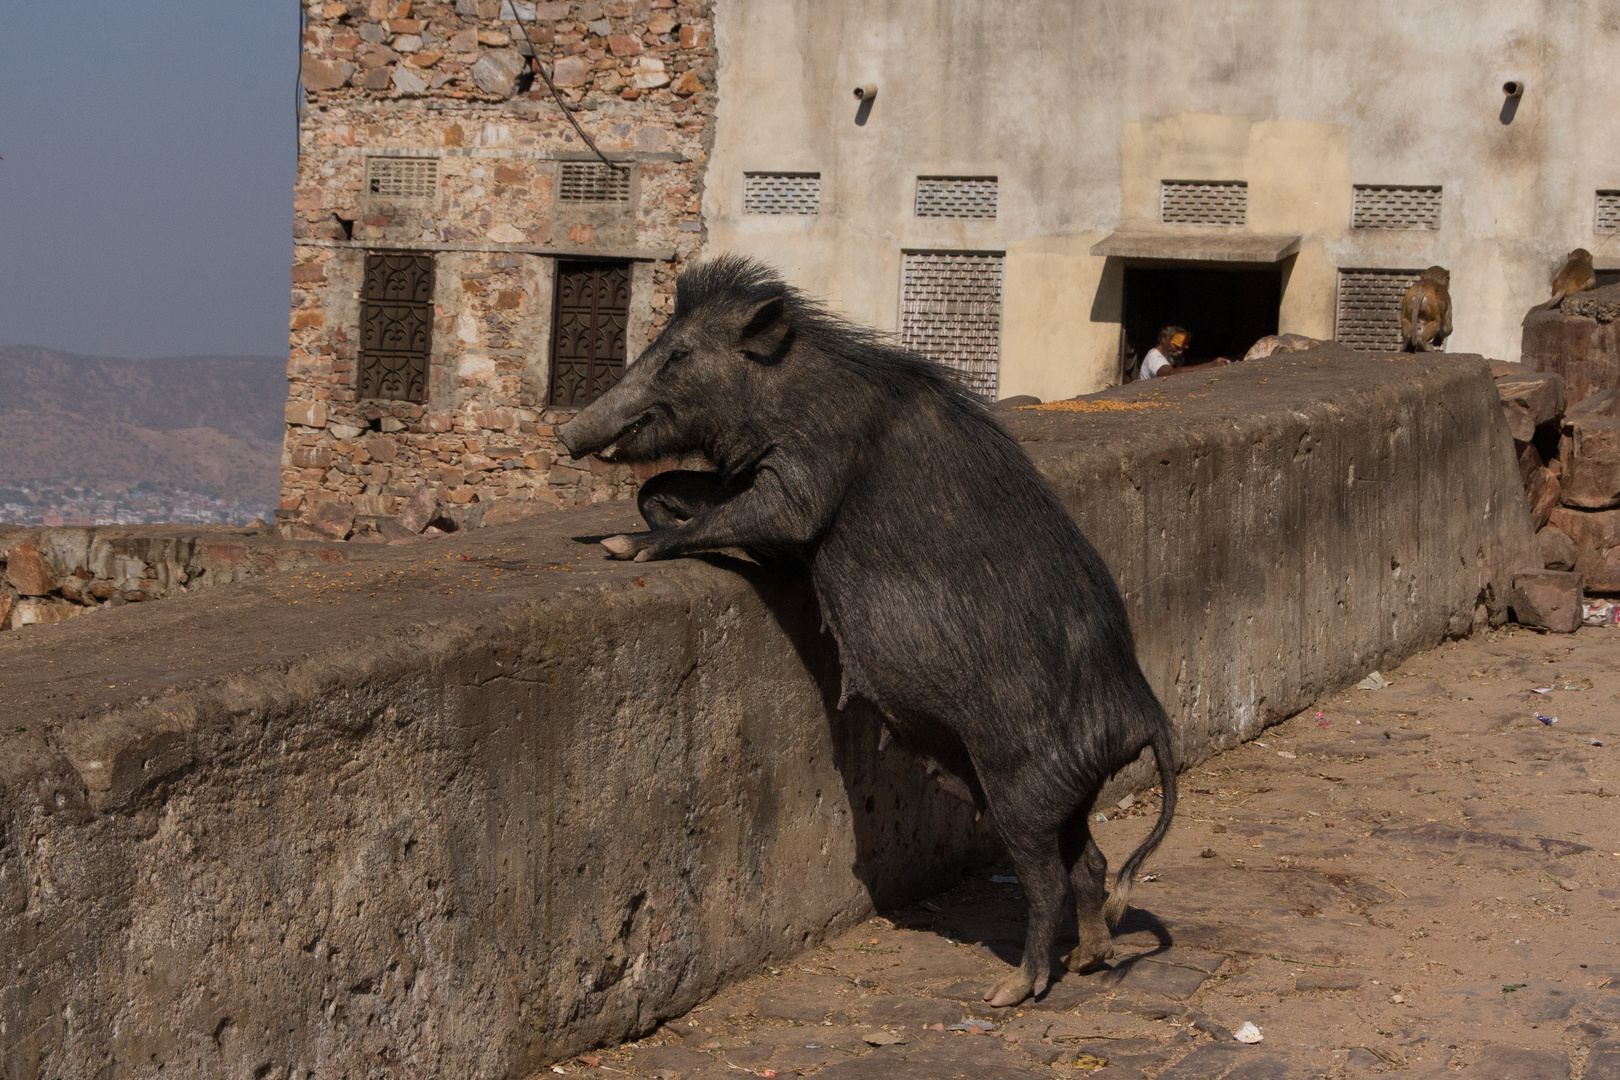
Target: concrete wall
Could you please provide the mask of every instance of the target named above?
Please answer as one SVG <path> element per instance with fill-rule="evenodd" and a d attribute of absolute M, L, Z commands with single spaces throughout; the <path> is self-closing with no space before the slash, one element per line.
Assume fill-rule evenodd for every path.
<path fill-rule="evenodd" d="M 1120 310 L 1117 280 L 1089 246 L 1115 228 L 1157 228 L 1158 181 L 1165 179 L 1247 180 L 1250 231 L 1302 233 L 1305 244 L 1287 273 L 1280 330 L 1329 337 L 1335 321 L 1337 268 L 1450 266 L 1457 322 L 1451 348 L 1517 359 L 1519 316 L 1538 299 L 1569 248 L 1586 245 L 1602 260 L 1620 256 L 1620 237 L 1594 234 L 1594 191 L 1620 185 L 1602 130 L 1601 105 L 1620 91 L 1620 72 L 1606 60 L 1620 43 L 1620 16 L 1599 0 L 1420 5 L 1368 1 L 1324 6 L 1273 0 L 1215 6 L 1166 0 L 1145 3 L 840 0 L 721 0 L 715 5 L 721 91 L 704 207 L 711 251 L 741 249 L 782 265 L 792 279 L 864 322 L 897 328 L 902 249 L 987 249 L 1007 252 L 1000 393 L 1055 397 L 1096 390 L 1115 381 Z M 1443 185 L 1444 206 L 1437 231 L 1350 230 L 1352 183 Z M 912 216 L 917 175 L 999 175 L 999 217 L 989 221 L 945 221 Z M 820 171 L 822 212 L 812 219 L 742 214 L 743 173 L 751 170 Z M 866 123 L 858 123 L 851 88 L 870 81 L 881 87 Z M 1502 83 L 1512 77 L 1529 86 L 1510 122 L 1504 124 Z"/>
<path fill-rule="evenodd" d="M 835 711 L 838 671 L 805 583 L 730 562 L 604 563 L 590 538 L 627 527 L 626 510 L 606 505 L 404 547 L 358 546 L 341 567 L 261 577 L 182 598 L 0 636 L 0 681 L 8 698 L 0 748 L 0 1070 L 8 1080 L 76 1075 L 309 1077 L 387 1067 L 407 1075 L 518 1077 L 556 1057 L 649 1029 L 734 977 L 797 950 L 889 901 L 946 884 L 984 842 L 984 829 L 895 752 L 879 755 L 873 719 Z M 1013 414 L 1009 422 L 1121 579 L 1146 670 L 1175 720 L 1183 759 L 1194 763 L 1333 689 L 1501 614 L 1510 574 L 1536 563 L 1512 445 L 1487 365 L 1476 356 L 1375 359 L 1306 354 L 1111 391 L 1101 400 Z"/>

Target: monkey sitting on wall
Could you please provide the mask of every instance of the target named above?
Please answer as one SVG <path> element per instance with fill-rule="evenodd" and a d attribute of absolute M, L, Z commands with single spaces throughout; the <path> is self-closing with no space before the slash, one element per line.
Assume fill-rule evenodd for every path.
<path fill-rule="evenodd" d="M 1402 352 L 1441 351 L 1445 340 L 1453 331 L 1451 299 L 1449 293 L 1449 270 L 1439 266 L 1432 266 L 1424 270 L 1403 296 L 1400 308 Z"/>
<path fill-rule="evenodd" d="M 1554 278 L 1551 298 L 1544 303 L 1531 307 L 1531 312 L 1556 308 L 1567 296 L 1597 288 L 1592 254 L 1584 248 L 1577 248 L 1570 253 L 1565 263 Z"/>

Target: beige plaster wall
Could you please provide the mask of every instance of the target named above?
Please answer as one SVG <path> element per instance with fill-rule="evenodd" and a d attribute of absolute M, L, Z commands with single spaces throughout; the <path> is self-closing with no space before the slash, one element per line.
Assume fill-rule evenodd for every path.
<path fill-rule="evenodd" d="M 1327 337 L 1333 330 L 1338 268 L 1449 266 L 1457 314 L 1451 349 L 1517 358 L 1520 321 L 1570 247 L 1620 261 L 1620 237 L 1593 233 L 1593 192 L 1620 185 L 1605 109 L 1620 93 L 1620 9 L 1602 0 L 1495 0 L 1423 6 L 1373 0 L 1330 6 L 1264 0 L 1236 6 L 1153 0 L 1125 5 L 1089 0 L 717 0 L 715 11 L 719 61 L 716 139 L 704 197 L 707 251 L 738 250 L 773 261 L 803 287 L 861 321 L 898 328 L 901 251 L 933 247 L 1007 252 L 1000 394 L 1086 392 L 1112 380 L 1118 352 L 1118 272 L 1088 254 L 1090 243 L 1119 227 L 1155 227 L 1161 179 L 1245 179 L 1250 185 L 1250 231 L 1303 234 L 1301 252 L 1286 267 L 1280 329 Z M 1441 184 L 1445 192 L 1440 230 L 1350 230 L 1351 186 L 1357 183 Z M 932 174 L 999 176 L 999 218 L 981 222 L 932 222 L 912 216 L 915 177 Z M 805 169 L 822 173 L 822 212 L 812 219 L 742 214 L 743 172 Z M 1503 123 L 1501 83 L 1512 77 L 1529 85 L 1510 123 Z M 870 116 L 859 125 L 851 88 L 870 81 L 881 87 Z"/>

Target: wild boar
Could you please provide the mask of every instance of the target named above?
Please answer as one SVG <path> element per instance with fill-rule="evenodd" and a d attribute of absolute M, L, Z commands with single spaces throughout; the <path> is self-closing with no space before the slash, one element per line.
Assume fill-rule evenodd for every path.
<path fill-rule="evenodd" d="M 1048 987 L 1052 943 L 1068 896 L 1077 902 L 1079 942 L 1065 963 L 1081 973 L 1103 967 L 1135 873 L 1170 827 L 1177 799 L 1172 728 L 1138 664 L 1126 609 L 1111 574 L 1017 443 L 947 369 L 823 310 L 760 263 L 725 255 L 680 275 L 672 321 L 615 386 L 559 429 L 572 456 L 641 462 L 700 450 L 717 470 L 665 472 L 644 485 L 639 506 L 652 531 L 602 541 L 614 559 L 656 560 L 730 547 L 805 564 L 841 659 L 844 701 L 859 694 L 880 709 L 893 740 L 938 771 L 942 786 L 989 811 L 1014 863 L 1030 907 L 1023 964 L 985 996 L 995 1005 L 1011 1005 Z M 1087 818 L 1103 782 L 1152 746 L 1164 794 L 1157 823 L 1106 888 L 1106 860 L 1091 835 Z"/>

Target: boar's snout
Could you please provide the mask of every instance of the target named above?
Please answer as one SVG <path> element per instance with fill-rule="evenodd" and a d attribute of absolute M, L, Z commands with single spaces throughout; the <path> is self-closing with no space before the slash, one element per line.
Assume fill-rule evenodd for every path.
<path fill-rule="evenodd" d="M 593 454 L 605 460 L 613 460 L 618 457 L 623 444 L 631 439 L 649 418 L 628 395 L 615 395 L 610 393 L 581 411 L 572 419 L 557 429 L 557 436 L 574 460 Z"/>

